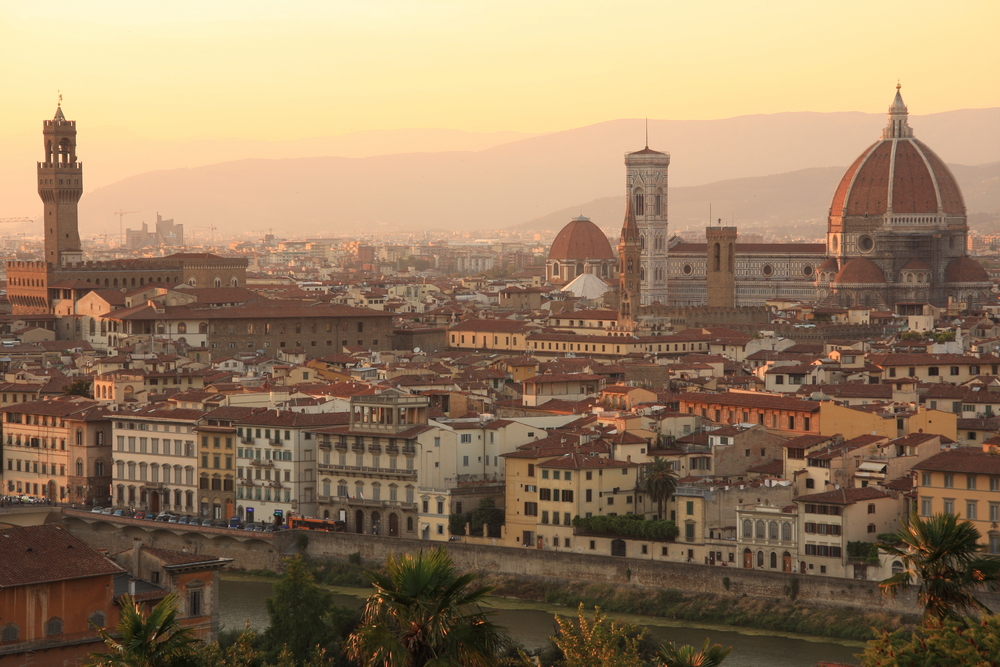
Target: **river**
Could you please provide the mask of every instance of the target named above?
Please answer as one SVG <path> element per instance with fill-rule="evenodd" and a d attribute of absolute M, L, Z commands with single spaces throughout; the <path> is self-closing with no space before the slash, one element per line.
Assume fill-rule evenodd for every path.
<path fill-rule="evenodd" d="M 733 647 L 733 651 L 724 663 L 725 667 L 812 667 L 821 661 L 860 664 L 855 655 L 861 652 L 863 646 L 857 642 L 835 642 L 827 639 L 790 635 L 775 635 L 751 629 L 734 630 L 728 626 L 706 626 L 647 616 L 609 614 L 617 618 L 643 626 L 657 642 L 671 641 L 700 646 L 708 636 L 713 642 Z M 221 622 L 225 628 L 243 627 L 248 619 L 252 629 L 262 630 L 269 625 L 264 600 L 272 595 L 273 580 L 228 574 L 223 577 L 221 588 Z M 509 599 L 493 598 L 490 605 L 498 612 L 494 620 L 527 649 L 542 647 L 553 633 L 553 612 L 573 616 L 575 609 Z M 369 591 L 365 589 L 333 588 L 336 603 L 354 608 L 361 607 Z"/>

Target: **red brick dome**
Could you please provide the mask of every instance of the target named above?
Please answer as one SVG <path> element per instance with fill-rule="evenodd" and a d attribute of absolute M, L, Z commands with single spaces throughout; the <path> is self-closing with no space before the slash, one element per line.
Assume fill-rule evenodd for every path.
<path fill-rule="evenodd" d="M 966 256 L 953 259 L 948 265 L 945 272 L 945 281 L 948 283 L 979 283 L 990 282 L 990 276 L 980 263 Z"/>
<path fill-rule="evenodd" d="M 849 260 L 837 274 L 833 282 L 837 284 L 877 284 L 885 282 L 884 274 L 881 268 L 869 259 L 860 257 Z"/>
<path fill-rule="evenodd" d="M 883 132 L 882 139 L 873 144 L 857 158 L 844 175 L 834 194 L 830 213 L 831 217 L 866 216 L 880 216 L 889 212 L 902 215 L 965 215 L 966 211 L 961 191 L 953 175 L 943 161 L 927 146 L 913 137 L 913 131 L 908 125 L 908 113 L 897 87 L 896 97 L 889 109 L 889 123 Z"/>
<path fill-rule="evenodd" d="M 839 271 L 839 264 L 838 260 L 834 257 L 830 257 L 821 264 L 817 269 L 819 271 Z"/>
<path fill-rule="evenodd" d="M 614 259 L 615 255 L 605 234 L 588 218 L 581 216 L 574 219 L 561 230 L 551 246 L 548 258 L 554 260 Z"/>

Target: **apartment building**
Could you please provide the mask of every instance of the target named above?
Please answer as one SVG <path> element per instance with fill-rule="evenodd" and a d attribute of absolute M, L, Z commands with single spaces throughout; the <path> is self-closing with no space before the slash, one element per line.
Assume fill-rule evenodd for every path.
<path fill-rule="evenodd" d="M 913 492 L 915 499 L 915 509 L 923 518 L 942 513 L 955 514 L 974 523 L 981 535 L 981 542 L 987 553 L 1000 555 L 1000 458 L 997 454 L 997 444 L 987 443 L 980 448 L 966 447 L 944 451 L 932 456 L 913 466 L 914 473 Z"/>
<path fill-rule="evenodd" d="M 56 399 L 14 404 L 0 409 L 3 414 L 3 487 L 7 495 L 26 495 L 80 505 L 106 505 L 110 497 L 112 468 L 111 430 L 107 412 L 98 402 L 80 397 L 64 397 Z"/>
<path fill-rule="evenodd" d="M 417 501 L 419 453 L 435 446 L 435 438 L 443 437 L 428 422 L 428 398 L 390 389 L 381 394 L 352 396 L 347 422 L 313 431 L 318 438 L 320 457 L 318 464 L 320 491 L 315 516 L 342 521 L 350 532 L 412 537 L 418 537 L 418 521 L 421 517 Z M 429 539 L 431 532 L 437 533 L 436 523 L 446 526 L 449 507 L 428 496 L 425 516 L 434 515 L 437 519 L 433 529 L 429 520 L 419 531 Z"/>
<path fill-rule="evenodd" d="M 158 403 L 134 410 L 112 413 L 114 449 L 114 506 L 118 508 L 192 515 L 199 515 L 198 496 L 198 461 L 195 429 L 204 412 L 196 409 L 178 408 Z"/>

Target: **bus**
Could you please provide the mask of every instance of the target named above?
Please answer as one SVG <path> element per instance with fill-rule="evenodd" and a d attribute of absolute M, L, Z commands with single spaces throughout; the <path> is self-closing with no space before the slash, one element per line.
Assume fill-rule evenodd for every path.
<path fill-rule="evenodd" d="M 331 532 L 346 532 L 346 522 L 337 520 L 293 516 L 288 519 L 288 528 L 293 529 L 316 530 Z"/>

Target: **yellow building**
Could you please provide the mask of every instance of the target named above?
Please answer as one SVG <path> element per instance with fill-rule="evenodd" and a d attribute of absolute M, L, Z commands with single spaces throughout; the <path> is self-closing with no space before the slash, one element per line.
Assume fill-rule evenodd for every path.
<path fill-rule="evenodd" d="M 857 406 L 849 407 L 838 405 L 830 401 L 825 401 L 820 404 L 820 434 L 828 435 L 840 434 L 849 439 L 868 434 L 880 435 L 892 439 L 912 433 L 931 433 L 943 435 L 953 440 L 957 439 L 957 414 L 920 408 L 903 412 L 892 412 L 892 406 L 885 405 L 886 411 L 879 406 Z"/>
<path fill-rule="evenodd" d="M 982 536 L 981 541 L 990 554 L 1000 554 L 1000 488 L 1000 456 L 996 452 L 996 445 L 984 444 L 983 449 L 971 448 L 958 448 L 939 453 L 914 466 L 915 475 L 914 486 L 916 511 L 925 518 L 940 513 L 950 513 L 972 521 Z"/>

